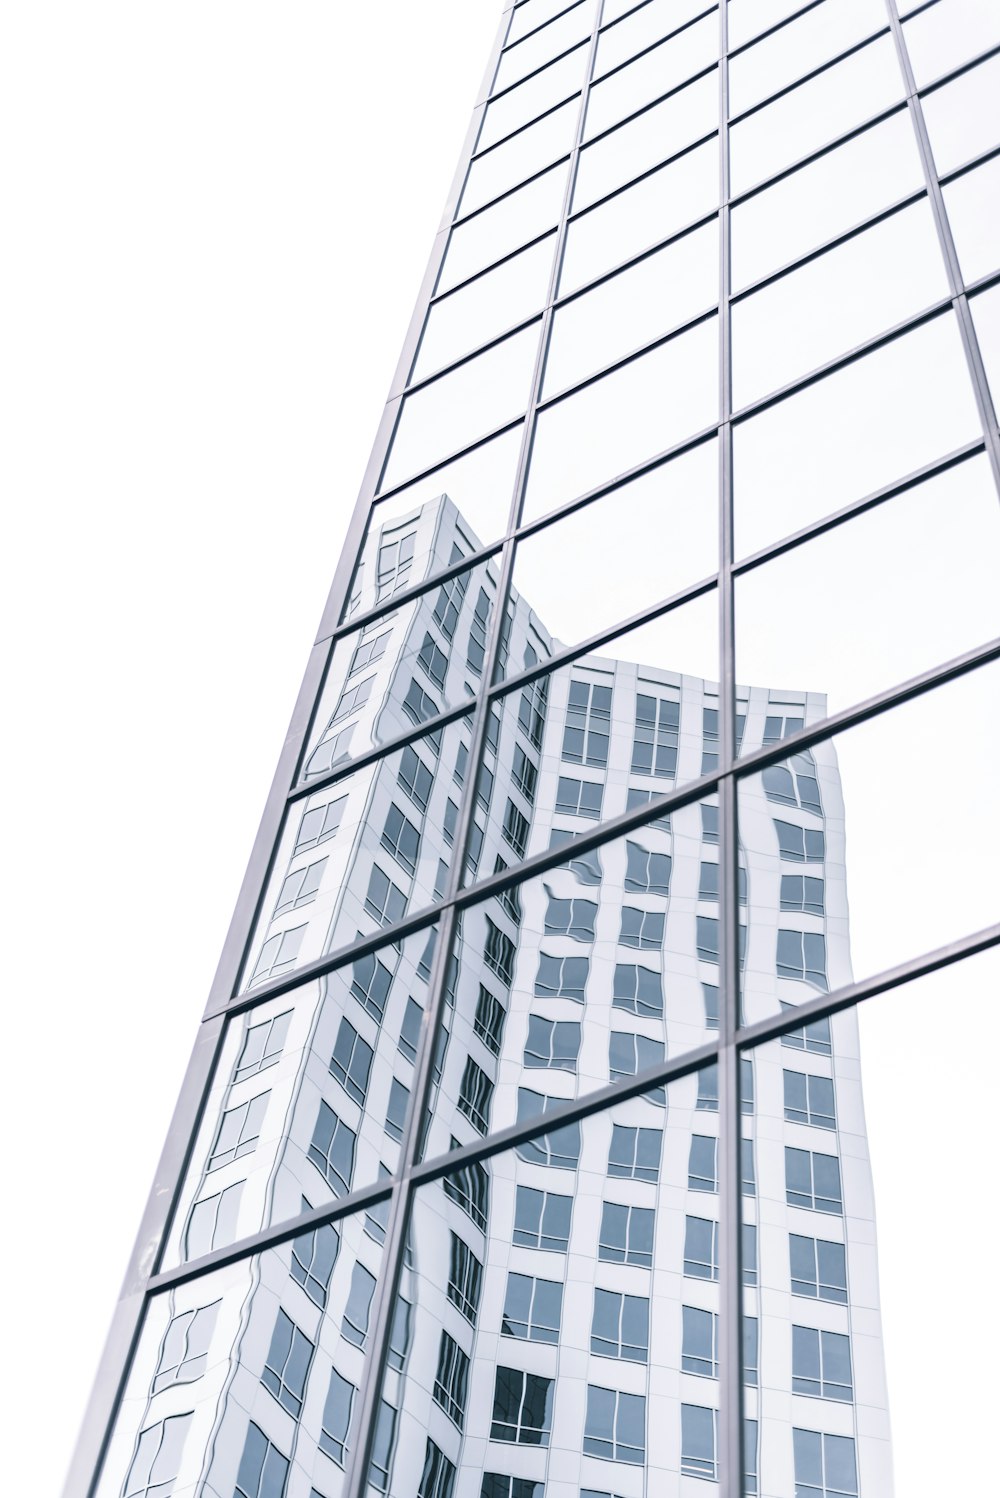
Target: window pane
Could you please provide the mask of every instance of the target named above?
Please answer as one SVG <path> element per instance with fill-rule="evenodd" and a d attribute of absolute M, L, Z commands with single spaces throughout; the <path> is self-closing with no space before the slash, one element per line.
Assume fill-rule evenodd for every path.
<path fill-rule="evenodd" d="M 718 58 L 718 16 L 714 12 L 676 35 L 645 52 L 633 62 L 592 87 L 588 101 L 585 136 L 590 139 L 642 107 L 683 84 L 703 68 L 712 65 Z"/>
<path fill-rule="evenodd" d="M 527 3 L 518 5 L 513 11 L 507 38 L 507 45 L 511 45 L 568 9 L 573 0 L 527 0 Z"/>
<path fill-rule="evenodd" d="M 734 404 L 742 406 L 905 319 L 908 315 L 948 295 L 948 284 L 929 206 L 923 201 L 895 215 L 752 295 L 732 308 Z"/>
<path fill-rule="evenodd" d="M 546 364 L 544 394 L 551 394 L 610 363 L 717 303 L 718 297 L 718 228 L 714 221 L 644 259 L 555 311 Z"/>
<path fill-rule="evenodd" d="M 736 49 L 764 31 L 769 29 L 802 8 L 802 0 L 729 0 L 728 31 L 730 49 Z"/>
<path fill-rule="evenodd" d="M 539 414 L 527 488 L 526 512 L 536 514 L 553 509 L 715 422 L 718 410 L 717 325 L 714 318 L 629 363 Z"/>
<path fill-rule="evenodd" d="M 1000 15 L 989 0 L 941 0 L 903 23 L 903 33 L 917 85 L 921 86 L 1000 43 Z"/>
<path fill-rule="evenodd" d="M 470 168 L 458 213 L 463 217 L 507 191 L 567 153 L 575 142 L 580 109 L 580 101 L 578 96 L 544 116 L 538 121 L 475 159 Z"/>
<path fill-rule="evenodd" d="M 501 56 L 493 86 L 494 93 L 508 88 L 590 34 L 592 26 L 596 0 L 584 0 L 584 3 L 576 5 L 516 45 L 509 45 Z"/>
<path fill-rule="evenodd" d="M 824 4 L 804 14 L 732 59 L 730 66 L 730 106 L 732 114 L 738 114 L 783 88 L 861 39 L 885 27 L 887 23 L 886 14 L 879 0 L 825 0 Z"/>
<path fill-rule="evenodd" d="M 686 0 L 681 5 L 675 0 L 651 0 L 646 4 L 636 6 L 632 0 L 632 8 L 626 3 L 612 4 L 606 3 L 602 14 L 605 23 L 613 22 L 616 17 L 630 11 L 618 24 L 607 25 L 599 40 L 596 73 L 600 76 L 676 30 L 706 8 L 702 0 Z"/>
<path fill-rule="evenodd" d="M 588 206 L 615 188 L 716 129 L 718 124 L 718 82 L 715 73 L 711 73 L 694 81 L 599 140 L 593 142 L 581 151 L 573 201 L 574 210 Z"/>
<path fill-rule="evenodd" d="M 1000 143 L 1000 115 L 996 103 L 1000 81 L 1000 56 L 995 56 L 924 98 L 923 108 L 938 173 L 944 173 Z"/>
<path fill-rule="evenodd" d="M 563 162 L 504 197 L 490 207 L 459 223 L 452 231 L 436 290 L 440 293 L 448 290 L 554 227 L 559 220 L 565 193 L 567 165 Z"/>
<path fill-rule="evenodd" d="M 546 301 L 551 273 L 555 239 L 551 234 L 537 244 L 521 252 L 431 306 L 413 373 L 413 379 L 420 379 L 467 353 L 542 308 Z"/>
<path fill-rule="evenodd" d="M 744 555 L 908 474 L 976 437 L 981 431 L 956 324 L 950 313 L 885 346 L 734 427 L 734 489 L 737 555 Z M 851 443 L 837 441 L 837 433 L 851 432 Z"/>
<path fill-rule="evenodd" d="M 577 91 L 582 86 L 588 51 L 587 45 L 583 44 L 564 57 L 495 99 L 487 107 L 477 146 L 478 150 L 484 150 Z"/>

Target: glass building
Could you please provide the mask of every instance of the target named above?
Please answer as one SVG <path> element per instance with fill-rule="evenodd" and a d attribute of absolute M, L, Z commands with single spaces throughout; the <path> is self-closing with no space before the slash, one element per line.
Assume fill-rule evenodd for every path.
<path fill-rule="evenodd" d="M 892 1498 L 894 1457 L 879 1286 L 898 1270 L 879 1250 L 865 1103 L 884 1083 L 864 1061 L 863 1014 L 928 1001 L 940 1016 L 997 987 L 999 807 L 991 769 L 1000 676 L 1000 436 L 990 381 L 1000 389 L 1000 9 L 979 0 L 688 3 L 683 0 L 524 0 L 506 11 L 278 769 L 94 1390 L 66 1498 L 695 1498 L 710 1482 L 726 1498 Z M 914 1088 L 913 1129 L 936 1107 Z"/>

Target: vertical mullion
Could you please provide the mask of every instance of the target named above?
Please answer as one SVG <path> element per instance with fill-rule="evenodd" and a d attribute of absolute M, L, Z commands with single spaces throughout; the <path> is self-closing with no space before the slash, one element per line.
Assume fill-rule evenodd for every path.
<path fill-rule="evenodd" d="M 739 1060 L 735 1042 L 739 1021 L 739 973 L 738 833 L 736 819 L 736 786 L 732 771 L 736 748 L 735 717 L 736 712 L 733 523 L 731 293 L 728 14 L 727 0 L 722 0 L 719 12 L 720 41 L 719 82 L 720 121 L 719 306 L 720 494 L 719 498 L 720 754 L 720 858 L 719 881 L 720 920 L 719 1151 L 720 1259 L 719 1356 L 720 1360 L 719 1473 L 723 1498 L 739 1498 L 743 1491 L 743 1399 L 740 1157 L 741 1133 Z"/>
<path fill-rule="evenodd" d="M 995 482 L 1000 491 L 1000 436 L 995 409 L 975 328 L 934 158 L 921 101 L 910 62 L 906 40 L 896 0 L 885 0 L 898 60 L 903 77 L 908 110 L 915 135 L 929 201 L 944 261 L 951 295 L 957 316 L 963 348 L 971 379 Z"/>
<path fill-rule="evenodd" d="M 446 982 L 460 914 L 452 904 L 444 912 L 439 930 L 411 1095 L 400 1153 L 400 1164 L 392 1195 L 383 1261 L 376 1291 L 373 1325 L 356 1418 L 357 1437 L 345 1479 L 342 1498 L 362 1498 L 366 1491 L 379 1401 L 384 1378 L 395 1302 L 402 1269 L 414 1190 L 412 1172 L 420 1157 L 424 1119 L 430 1100 L 435 1050 L 444 1015 Z M 529 459 L 544 375 L 545 361 L 586 114 L 587 95 L 594 68 L 604 0 L 599 0 L 595 16 L 566 188 L 557 233 L 547 299 L 540 326 L 539 339 L 500 568 L 496 600 L 473 722 L 464 796 L 454 841 L 454 852 L 446 894 L 452 900 L 461 888 L 473 823 L 478 782 L 485 755 L 486 735 L 493 702 L 490 691 L 504 634 L 516 543 L 513 537 L 522 513 Z"/>

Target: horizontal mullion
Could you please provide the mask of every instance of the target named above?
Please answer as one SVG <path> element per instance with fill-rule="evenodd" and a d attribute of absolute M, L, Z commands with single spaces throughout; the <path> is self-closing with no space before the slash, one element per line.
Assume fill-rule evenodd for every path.
<path fill-rule="evenodd" d="M 927 190 L 924 185 L 878 210 L 867 218 L 856 223 L 746 286 L 730 294 L 729 300 L 730 306 L 738 304 L 836 249 L 859 237 L 869 230 L 888 220 L 927 197 Z"/>
<path fill-rule="evenodd" d="M 592 37 L 588 36 L 567 47 L 561 52 L 554 55 L 546 60 L 537 67 L 514 82 L 488 95 L 485 101 L 487 107 L 491 103 L 508 95 L 523 84 L 542 73 L 548 68 L 579 50 L 590 45 Z"/>
<path fill-rule="evenodd" d="M 583 89 L 576 89 L 564 98 L 549 106 L 540 113 L 482 149 L 473 153 L 469 162 L 469 168 L 477 161 L 484 159 L 504 145 L 569 103 L 581 97 Z"/>
<path fill-rule="evenodd" d="M 592 86 L 614 76 L 641 58 L 661 47 L 709 16 L 718 11 L 718 4 L 712 4 L 708 7 L 663 36 L 650 43 L 603 73 L 596 75 L 592 81 Z M 623 22 L 633 11 L 624 16 L 617 18 L 600 32 L 601 36 L 613 31 L 615 27 Z"/>
<path fill-rule="evenodd" d="M 736 1042 L 738 1049 L 746 1050 L 781 1036 L 812 1022 L 857 1006 L 862 1002 L 1000 945 L 1000 922 L 901 963 L 872 976 L 755 1022 L 737 1031 Z"/>
<path fill-rule="evenodd" d="M 985 439 L 980 436 L 883 487 L 864 496 L 735 562 L 730 569 L 735 577 L 746 574 L 796 549 L 801 545 L 842 525 L 934 477 L 946 472 L 985 450 Z"/>
<path fill-rule="evenodd" d="M 719 210 L 715 208 L 661 239 L 656 241 L 572 290 L 558 296 L 552 304 L 555 310 L 581 298 L 591 291 L 614 279 L 659 252 L 718 219 Z"/>
<path fill-rule="evenodd" d="M 1000 44 L 996 44 L 929 82 L 918 87 L 916 91 L 916 97 L 923 98 L 936 91 L 976 68 L 982 63 L 1000 54 Z"/>
<path fill-rule="evenodd" d="M 964 162 L 959 166 L 939 175 L 938 180 L 941 187 L 946 187 L 956 180 L 978 169 L 1000 155 L 1000 143 Z"/>
<path fill-rule="evenodd" d="M 902 97 L 835 137 L 750 187 L 732 195 L 723 206 L 735 208 L 799 172 L 893 117 L 907 110 L 907 99 Z"/>
<path fill-rule="evenodd" d="M 599 650 L 602 645 L 643 625 L 661 618 L 712 591 L 718 584 L 718 574 L 712 574 L 638 611 L 630 617 L 607 626 L 581 643 L 573 645 L 518 673 L 493 684 L 487 693 L 492 701 L 496 701 Z"/>
<path fill-rule="evenodd" d="M 456 295 L 475 282 L 512 260 L 525 251 L 556 235 L 559 226 L 555 224 L 539 233 L 465 278 L 445 290 L 436 293 L 428 300 L 428 310 Z"/>
<path fill-rule="evenodd" d="M 534 409 L 540 413 L 570 398 L 598 381 L 710 320 L 719 315 L 719 306 L 713 305 L 700 311 L 661 335 L 619 357 L 573 384 L 538 402 Z"/>
<path fill-rule="evenodd" d="M 416 600 L 435 587 L 490 559 L 501 551 L 504 543 L 503 537 L 451 563 L 375 606 L 344 621 L 327 637 L 333 644 L 390 615 L 407 604 Z"/>
<path fill-rule="evenodd" d="M 476 699 L 468 698 L 455 706 L 445 710 L 409 731 L 349 759 L 323 776 L 318 776 L 313 783 L 297 783 L 288 794 L 287 805 L 291 806 L 313 794 L 329 788 L 380 759 L 433 734 L 470 715 Z"/>
<path fill-rule="evenodd" d="M 566 6 L 560 11 L 525 33 L 514 41 L 505 44 L 501 52 L 501 57 L 507 53 L 513 53 L 522 43 L 539 34 L 549 26 L 561 19 L 571 11 L 584 3 L 584 0 L 569 0 Z M 515 6 L 512 11 L 512 15 L 521 7 Z"/>
<path fill-rule="evenodd" d="M 716 58 L 655 98 L 581 143 L 580 151 L 584 152 L 592 146 L 605 140 L 619 130 L 639 118 L 670 98 L 681 92 L 695 82 L 717 70 L 720 62 Z"/>
<path fill-rule="evenodd" d="M 546 163 L 484 203 L 464 215 L 453 220 L 451 227 L 454 231 L 482 215 L 502 201 L 512 196 L 526 186 L 542 177 L 554 168 L 569 161 L 573 151 L 563 151 L 557 157 Z"/>
<path fill-rule="evenodd" d="M 567 225 L 572 224 L 601 207 L 666 167 L 673 164 L 719 136 L 718 126 L 703 135 L 637 175 L 618 185 L 593 202 L 571 212 L 567 216 Z M 712 210 L 713 214 L 717 212 L 717 208 Z"/>
<path fill-rule="evenodd" d="M 467 456 L 489 442 L 524 424 L 525 416 L 522 414 L 505 421 L 473 441 L 444 455 L 426 468 L 418 470 L 396 484 L 379 491 L 372 503 L 373 512 L 376 505 L 389 498 L 394 497 L 417 483 L 429 478 L 437 471 Z M 391 447 L 386 459 L 391 455 Z"/>
<path fill-rule="evenodd" d="M 809 82 L 813 80 L 843 61 L 867 48 L 882 37 L 890 34 L 891 29 L 887 21 L 886 24 L 864 38 L 854 43 L 839 53 L 803 74 L 765 98 L 735 115 L 730 116 L 728 123 L 733 126 L 750 117 Z"/>
<path fill-rule="evenodd" d="M 826 2 L 826 0 L 810 0 L 795 11 L 728 51 L 727 56 L 729 60 L 741 55 L 765 39 L 769 38 Z"/>
<path fill-rule="evenodd" d="M 491 336 L 484 342 L 463 353 L 443 366 L 403 387 L 398 394 L 400 399 L 424 390 L 446 376 L 454 372 L 481 354 L 496 347 L 518 332 L 525 331 L 533 325 L 542 321 L 545 308 L 535 310 L 511 326 Z"/>
<path fill-rule="evenodd" d="M 998 269 L 985 274 L 973 282 L 965 283 L 964 294 L 967 299 L 993 287 L 1000 281 L 1000 267 Z"/>

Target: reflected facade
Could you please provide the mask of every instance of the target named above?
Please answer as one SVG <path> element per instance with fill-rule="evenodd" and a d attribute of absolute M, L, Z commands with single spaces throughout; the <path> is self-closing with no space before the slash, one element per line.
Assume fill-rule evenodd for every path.
<path fill-rule="evenodd" d="M 893 0 L 701 7 L 662 0 L 527 0 L 505 11 L 479 108 L 281 761 L 66 1492 L 112 1498 L 637 1498 L 718 1490 L 729 1498 L 889 1498 L 893 1455 L 857 1005 L 1000 940 L 993 895 L 947 910 L 870 935 L 871 868 L 855 873 L 882 780 L 926 734 L 907 714 L 985 734 L 976 714 L 996 701 L 1000 438 L 987 374 L 998 358 L 991 295 L 1000 275 L 982 228 L 997 176 L 996 16 L 971 0 L 898 10 Z M 937 563 L 956 601 L 935 618 L 926 603 Z"/>

